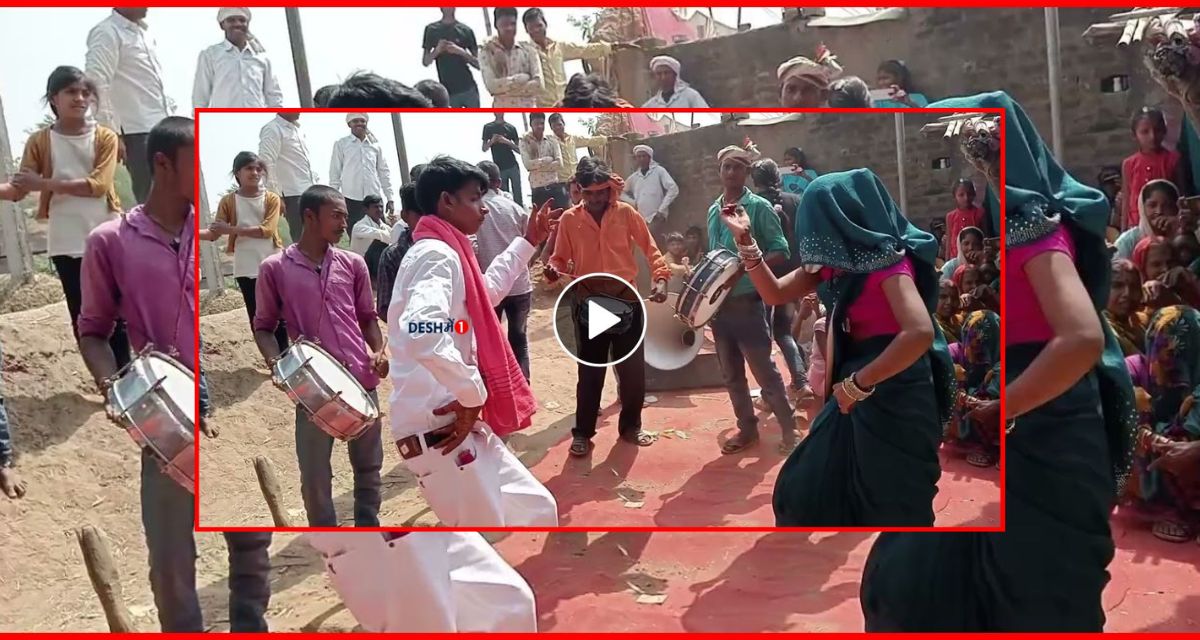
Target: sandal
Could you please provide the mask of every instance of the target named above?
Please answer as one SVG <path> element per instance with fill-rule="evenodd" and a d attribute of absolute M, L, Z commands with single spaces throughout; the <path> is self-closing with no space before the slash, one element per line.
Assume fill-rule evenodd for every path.
<path fill-rule="evenodd" d="M 726 455 L 738 453 L 757 443 L 759 439 L 757 435 L 749 436 L 739 432 L 724 443 L 721 447 L 721 452 Z"/>
<path fill-rule="evenodd" d="M 632 436 L 620 435 L 619 437 L 622 441 L 642 447 L 649 446 L 654 443 L 657 438 L 653 435 L 644 431 L 640 431 Z"/>
<path fill-rule="evenodd" d="M 782 440 L 778 446 L 778 451 L 781 455 L 788 456 L 795 450 L 798 445 L 798 439 L 794 438 Z"/>
<path fill-rule="evenodd" d="M 983 452 L 976 451 L 966 455 L 966 461 L 973 466 L 983 468 L 990 467 L 999 463 L 988 454 Z"/>
<path fill-rule="evenodd" d="M 582 436 L 577 436 L 573 438 L 569 451 L 570 455 L 574 457 L 583 457 L 589 454 L 595 444 L 589 439 Z"/>
<path fill-rule="evenodd" d="M 1153 533 L 1156 537 L 1167 542 L 1178 543 L 1187 542 L 1192 537 L 1190 532 L 1186 526 L 1178 522 L 1170 520 L 1159 520 L 1154 524 Z"/>

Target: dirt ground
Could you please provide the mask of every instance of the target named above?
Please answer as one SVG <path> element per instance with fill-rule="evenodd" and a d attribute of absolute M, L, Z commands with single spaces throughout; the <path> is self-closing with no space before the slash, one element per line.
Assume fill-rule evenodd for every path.
<path fill-rule="evenodd" d="M 157 631 L 138 504 L 138 452 L 126 435 L 106 420 L 69 331 L 64 303 L 0 315 L 0 343 L 4 350 L 4 390 L 18 451 L 17 466 L 29 483 L 29 494 L 21 501 L 0 500 L 0 631 L 104 631 L 107 625 L 87 576 L 73 531 L 92 524 L 108 536 L 124 596 L 140 631 Z M 857 631 L 863 628 L 857 602 L 858 582 L 872 536 L 861 534 L 720 533 L 574 533 L 493 535 L 500 551 L 527 578 L 537 594 L 541 629 L 557 631 Z M 238 493 L 215 514 L 232 521 L 261 511 L 262 499 L 255 488 L 249 452 L 260 448 L 291 461 L 290 433 L 268 425 L 290 424 L 290 405 L 271 387 L 244 338 L 247 321 L 241 308 L 223 309 L 204 318 L 205 364 L 216 380 L 221 437 L 201 444 L 222 471 L 205 476 L 207 491 Z M 1200 627 L 1200 599 L 1194 581 L 1200 546 L 1159 544 L 1140 527 L 1122 526 L 1115 530 L 1119 548 L 1105 602 L 1110 631 L 1186 631 Z M 297 535 L 279 534 L 272 548 L 272 603 L 267 615 L 274 631 L 351 631 L 357 625 L 328 586 L 321 564 Z M 226 552 L 219 533 L 198 533 L 197 581 L 208 626 L 215 631 L 227 629 Z M 549 425 L 520 445 L 524 451 L 548 449 L 543 440 L 557 441 L 573 395 L 573 376 L 539 381 L 534 391 L 542 398 L 565 398 L 560 408 L 543 408 Z M 430 522 L 410 478 L 389 460 L 386 509 L 397 517 Z M 538 337 L 533 346 L 534 362 L 543 367 L 560 354 L 552 338 Z M 637 604 L 642 594 L 669 596 L 663 604 Z M 296 488 L 284 486 L 290 509 L 299 507 Z M 346 485 L 340 485 L 340 512 L 347 512 Z M 605 405 L 616 395 L 609 384 Z"/>

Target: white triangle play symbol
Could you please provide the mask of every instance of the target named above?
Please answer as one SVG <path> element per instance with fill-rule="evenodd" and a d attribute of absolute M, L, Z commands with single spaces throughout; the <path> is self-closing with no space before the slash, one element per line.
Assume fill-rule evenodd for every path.
<path fill-rule="evenodd" d="M 620 319 L 614 314 L 610 312 L 592 300 L 588 300 L 587 311 L 588 339 L 591 340 L 600 334 L 619 323 Z"/>

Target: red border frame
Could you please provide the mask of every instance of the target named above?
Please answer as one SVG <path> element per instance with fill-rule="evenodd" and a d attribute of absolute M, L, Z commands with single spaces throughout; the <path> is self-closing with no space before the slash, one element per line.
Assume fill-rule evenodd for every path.
<path fill-rule="evenodd" d="M 816 532 L 856 531 L 865 532 L 898 531 L 927 532 L 1004 532 L 1006 519 L 1006 437 L 1001 435 L 1000 466 L 1000 524 L 995 527 L 823 527 L 811 528 L 789 527 L 610 527 L 575 526 L 551 528 L 539 527 L 378 527 L 362 528 L 328 527 L 230 527 L 200 526 L 200 453 L 202 437 L 197 424 L 195 436 L 195 532 L 335 532 L 358 531 L 369 532 L 402 531 L 523 532 L 694 532 L 713 531 L 736 532 L 773 532 L 777 531 Z M 951 108 L 897 109 L 820 109 L 800 110 L 749 108 L 672 110 L 635 108 L 631 109 L 535 109 L 510 110 L 510 112 L 617 113 L 827 113 L 831 112 L 860 114 L 864 111 L 894 113 L 912 112 L 950 114 L 965 111 Z M 349 109 L 288 108 L 280 109 L 219 109 L 201 108 L 194 111 L 196 123 L 195 169 L 196 203 L 200 203 L 200 134 L 201 116 L 206 113 L 250 113 L 273 114 L 283 111 L 306 113 L 348 113 Z M 376 113 L 442 113 L 495 114 L 495 109 L 352 109 L 357 112 Z M 197 367 L 200 361 L 200 288 L 196 287 L 195 347 Z M 1001 349 L 1001 415 L 1005 415 L 1006 364 L 1005 349 Z M 201 282 L 198 234 L 195 240 L 195 282 Z M 981 109 L 974 111 L 999 115 L 1003 141 L 1005 122 L 1003 109 Z M 1001 306 L 1001 340 L 1004 345 L 1004 297 L 1002 285 Z M 1005 258 L 1003 219 L 1001 225 L 1001 267 Z M 1001 185 L 1005 176 L 1004 164 L 1006 155 L 1002 144 L 1001 157 Z M 997 193 L 1003 213 L 1006 194 Z M 198 375 L 196 415 L 199 415 Z"/>

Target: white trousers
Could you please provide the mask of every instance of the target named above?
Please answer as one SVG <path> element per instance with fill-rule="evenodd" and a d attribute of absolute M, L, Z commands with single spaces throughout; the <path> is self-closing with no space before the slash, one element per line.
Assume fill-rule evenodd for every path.
<path fill-rule="evenodd" d="M 528 633 L 537 632 L 536 608 L 532 590 L 523 578 L 476 532 L 417 532 L 389 541 L 379 532 L 309 532 L 304 537 L 323 557 L 332 586 L 363 629 L 369 632 L 496 632 Z"/>
<path fill-rule="evenodd" d="M 448 454 L 436 449 L 424 449 L 424 441 L 420 437 L 423 454 L 403 461 L 406 466 L 417 477 L 422 494 L 443 525 L 449 527 L 558 527 L 558 510 L 556 501 L 549 491 L 483 422 L 477 422 L 474 430 L 466 440 Z M 446 416 L 452 421 L 454 416 Z"/>

